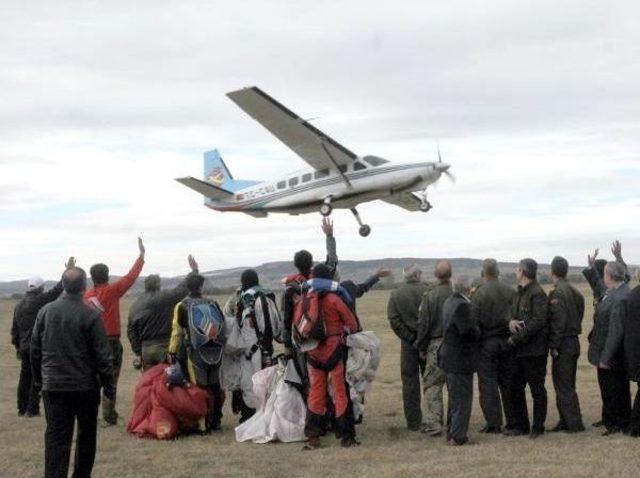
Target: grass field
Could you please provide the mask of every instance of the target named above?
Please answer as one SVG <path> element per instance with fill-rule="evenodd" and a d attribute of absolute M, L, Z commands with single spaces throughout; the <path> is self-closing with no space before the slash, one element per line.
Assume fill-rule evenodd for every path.
<path fill-rule="evenodd" d="M 475 395 L 470 437 L 476 444 L 466 447 L 447 447 L 443 439 L 430 438 L 406 430 L 402 412 L 399 367 L 399 344 L 385 320 L 388 292 L 376 291 L 364 297 L 357 307 L 367 329 L 374 330 L 383 342 L 383 357 L 377 380 L 367 400 L 367 415 L 358 432 L 362 445 L 354 449 L 342 449 L 331 436 L 324 439 L 325 448 L 312 452 L 301 452 L 302 444 L 240 444 L 235 442 L 233 428 L 237 421 L 226 404 L 222 432 L 206 437 L 188 437 L 171 443 L 138 439 L 125 434 L 124 425 L 131 406 L 132 393 L 138 373 L 130 366 L 132 357 L 128 345 L 119 390 L 119 411 L 125 419 L 115 428 L 99 429 L 98 450 L 94 476 L 116 478 L 139 477 L 282 477 L 286 476 L 325 477 L 428 477 L 432 476 L 463 477 L 640 477 L 640 441 L 620 435 L 605 437 L 588 425 L 598 419 L 601 405 L 594 370 L 588 365 L 584 352 L 579 364 L 578 384 L 584 420 L 589 431 L 578 435 L 547 434 L 534 442 L 524 437 L 512 438 L 477 433 L 484 423 Z M 1 355 L 3 386 L 0 391 L 0 477 L 37 477 L 43 474 L 43 446 L 44 418 L 31 419 L 19 418 L 16 412 L 15 395 L 19 366 L 9 341 L 12 301 L 0 301 L 0 333 L 3 337 Z M 555 397 L 549 375 L 547 382 L 549 397 L 548 429 L 557 422 Z M 585 330 L 592 325 L 591 307 L 588 307 Z M 585 291 L 589 305 L 591 296 Z"/>

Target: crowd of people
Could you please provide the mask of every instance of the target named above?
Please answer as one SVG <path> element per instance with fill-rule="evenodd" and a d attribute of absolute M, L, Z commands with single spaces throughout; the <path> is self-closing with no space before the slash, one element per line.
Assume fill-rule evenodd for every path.
<path fill-rule="evenodd" d="M 585 302 L 580 292 L 567 281 L 568 260 L 556 256 L 551 263 L 553 286 L 548 296 L 537 281 L 537 262 L 524 258 L 517 267 L 517 290 L 501 282 L 496 260 L 483 260 L 481 284 L 472 283 L 467 276 L 454 276 L 451 264 L 444 259 L 435 266 L 435 283 L 422 281 L 422 271 L 412 263 L 403 268 L 404 283 L 391 293 L 387 309 L 390 326 L 399 339 L 403 403 L 407 427 L 430 436 L 445 436 L 450 446 L 469 444 L 468 431 L 473 399 L 473 374 L 478 374 L 481 410 L 487 423 L 481 432 L 538 437 L 544 432 L 547 410 L 546 374 L 549 355 L 560 420 L 552 430 L 573 433 L 585 431 L 575 386 Z M 347 336 L 362 330 L 355 302 L 391 270 L 381 269 L 361 284 L 340 278 L 332 223 L 326 218 L 322 224 L 327 246 L 327 260 L 317 265 L 306 249 L 294 253 L 294 273 L 283 279 L 284 291 L 279 303 L 274 293 L 261 286 L 257 271 L 248 268 L 240 276 L 238 289 L 222 307 L 202 293 L 205 282 L 192 255 L 188 259 L 190 271 L 178 286 L 163 291 L 159 275 L 146 276 L 143 293 L 130 308 L 126 331 L 135 359 L 133 365 L 144 373 L 164 363 L 170 385 L 191 384 L 208 392 L 208 410 L 193 430 L 204 434 L 220 429 L 225 392 L 223 353 L 231 351 L 241 357 L 238 384 L 231 391 L 231 408 L 242 424 L 256 413 L 257 402 L 252 393 L 251 376 L 276 362 L 274 342 L 283 344 L 282 356 L 297 374 L 296 386 L 307 404 L 305 433 L 307 449 L 318 448 L 325 433 L 333 430 L 344 448 L 358 445 L 352 400 L 345 374 Z M 22 366 L 18 387 L 18 414 L 29 417 L 38 416 L 41 394 L 47 423 L 45 435 L 45 476 L 67 476 L 74 426 L 77 422 L 77 442 L 73 477 L 90 477 L 95 455 L 98 411 L 102 400 L 102 422 L 106 427 L 118 424 L 116 400 L 123 353 L 121 337 L 120 301 L 133 285 L 144 267 L 145 246 L 138 238 L 139 254 L 128 274 L 111 283 L 106 264 L 94 264 L 89 271 L 93 287 L 87 289 L 87 275 L 70 257 L 60 282 L 46 292 L 39 276 L 28 280 L 26 295 L 15 307 L 11 338 Z M 640 286 L 631 291 L 619 241 L 614 243 L 612 263 L 597 258 L 596 250 L 583 274 L 593 289 L 595 313 L 593 329 L 589 335 L 589 362 L 596 367 L 603 405 L 601 419 L 594 426 L 603 426 L 605 435 L 620 432 L 640 436 L 640 392 L 631 406 L 630 382 L 640 380 Z M 533 400 L 533 420 L 529 419 L 525 391 L 528 384 Z M 443 399 L 444 386 L 449 393 L 446 418 Z"/>
<path fill-rule="evenodd" d="M 481 283 L 473 284 L 467 276 L 457 276 L 452 282 L 453 270 L 448 260 L 439 261 L 434 272 L 436 282 L 430 285 L 422 281 L 422 272 L 413 264 L 404 269 L 405 284 L 392 292 L 388 305 L 388 319 L 393 330 L 401 341 L 401 371 L 405 419 L 409 429 L 433 436 L 445 435 L 449 445 L 460 446 L 469 443 L 468 431 L 473 399 L 473 374 L 478 375 L 480 405 L 486 424 L 480 432 L 516 436 L 527 435 L 534 439 L 544 434 L 548 405 L 545 385 L 549 355 L 559 420 L 550 432 L 578 433 L 585 430 L 576 387 L 576 376 L 585 304 L 584 296 L 566 280 L 570 265 L 565 258 L 557 256 L 551 262 L 552 287 L 548 295 L 537 281 L 538 263 L 529 257 L 520 261 L 516 271 L 517 289 L 500 282 L 498 265 L 495 259 L 483 260 Z M 593 426 L 603 428 L 603 436 L 622 432 L 635 437 L 640 436 L 640 390 L 631 404 L 631 382 L 640 382 L 640 285 L 631 291 L 628 284 L 631 279 L 622 256 L 621 245 L 617 240 L 612 248 L 615 261 L 597 259 L 598 251 L 588 257 L 588 266 L 582 271 L 593 291 L 594 321 L 589 337 L 588 360 L 595 367 L 602 400 L 602 416 Z M 528 385 L 532 398 L 533 412 L 530 420 L 525 393 Z M 444 420 L 443 389 L 446 385 L 448 392 L 448 414 Z M 426 414 L 423 418 L 421 403 L 424 397 Z"/>

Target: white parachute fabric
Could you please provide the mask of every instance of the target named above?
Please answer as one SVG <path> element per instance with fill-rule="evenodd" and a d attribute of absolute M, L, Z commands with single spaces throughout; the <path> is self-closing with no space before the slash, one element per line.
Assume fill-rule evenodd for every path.
<path fill-rule="evenodd" d="M 364 414 L 364 398 L 366 393 L 370 390 L 376 374 L 380 361 L 380 342 L 374 332 L 370 331 L 364 331 L 354 334 L 348 335 L 346 339 L 346 343 L 348 347 L 348 356 L 346 364 L 346 379 L 350 387 L 350 393 L 354 411 L 354 416 L 356 420 L 360 419 Z"/>
<path fill-rule="evenodd" d="M 249 419 L 235 428 L 237 442 L 251 441 L 255 443 L 265 443 L 273 441 L 292 442 L 305 440 L 304 430 L 306 415 L 306 406 L 299 392 L 284 380 L 286 367 L 281 360 L 276 365 L 263 369 L 253 375 L 253 393 L 259 402 L 259 407 L 254 415 Z"/>
<path fill-rule="evenodd" d="M 226 390 L 233 391 L 241 389 L 241 361 L 245 359 L 242 354 L 245 348 L 244 342 L 241 335 L 239 326 L 234 316 L 225 315 L 225 335 L 227 339 L 222 357 L 221 371 L 222 377 L 222 385 Z"/>

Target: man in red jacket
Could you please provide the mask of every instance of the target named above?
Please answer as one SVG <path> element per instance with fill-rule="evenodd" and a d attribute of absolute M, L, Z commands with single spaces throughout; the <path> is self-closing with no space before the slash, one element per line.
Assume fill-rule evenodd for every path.
<path fill-rule="evenodd" d="M 331 377 L 332 395 L 334 404 L 337 430 L 336 434 L 341 440 L 342 446 L 347 447 L 357 445 L 353 415 L 350 404 L 348 388 L 345 378 L 345 368 L 346 348 L 344 338 L 348 333 L 354 333 L 359 331 L 359 324 L 357 319 L 349 307 L 343 301 L 338 294 L 329 292 L 320 298 L 320 306 L 328 337 L 315 348 L 307 353 L 307 364 L 310 386 L 307 402 L 308 411 L 305 433 L 309 439 L 308 448 L 317 448 L 320 444 L 319 438 L 323 431 L 323 421 L 327 412 L 328 381 Z M 331 279 L 333 275 L 332 271 L 324 264 L 319 264 L 313 268 L 313 277 L 320 279 Z M 301 300 L 296 307 L 301 309 Z M 295 313 L 301 313 L 300 309 Z"/>
<path fill-rule="evenodd" d="M 85 293 L 84 300 L 90 306 L 100 311 L 104 325 L 113 359 L 114 389 L 117 389 L 117 384 L 122 363 L 123 348 L 120 339 L 121 330 L 120 315 L 120 300 L 135 282 L 142 270 L 144 264 L 145 248 L 141 238 L 138 238 L 139 255 L 131 269 L 127 274 L 114 283 L 109 284 L 109 268 L 104 264 L 96 264 L 89 268 L 94 287 Z M 116 403 L 116 393 L 114 392 L 112 400 L 103 395 L 102 404 L 102 412 L 104 421 L 108 425 L 116 425 L 118 417 L 115 407 Z"/>

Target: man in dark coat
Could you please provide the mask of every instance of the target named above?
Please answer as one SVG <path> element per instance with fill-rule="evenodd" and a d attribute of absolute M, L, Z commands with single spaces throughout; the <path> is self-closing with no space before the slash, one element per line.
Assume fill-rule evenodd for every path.
<path fill-rule="evenodd" d="M 414 263 L 404 268 L 403 272 L 406 283 L 391 293 L 387 308 L 388 319 L 392 329 L 401 342 L 400 360 L 404 413 L 408 429 L 415 431 L 420 431 L 422 424 L 420 375 L 424 367 L 424 362 L 419 355 L 419 351 L 414 345 L 417 335 L 418 311 L 424 293 L 428 285 L 421 281 L 421 271 Z"/>
<path fill-rule="evenodd" d="M 478 367 L 478 377 L 480 405 L 487 424 L 481 431 L 485 433 L 497 433 L 501 431 L 503 421 L 502 412 L 504 410 L 507 430 L 513 428 L 513 415 L 510 398 L 509 379 L 509 368 L 511 357 L 511 348 L 508 343 L 510 311 L 511 303 L 515 295 L 515 290 L 499 280 L 499 270 L 495 259 L 484 259 L 482 267 L 482 282 L 473 295 L 471 301 L 472 318 L 479 326 L 481 331 L 480 348 L 480 355 Z"/>
<path fill-rule="evenodd" d="M 604 283 L 607 290 L 604 296 L 597 305 L 594 320 L 594 325 L 589 337 L 590 338 L 588 356 L 589 362 L 597 368 L 598 378 L 603 404 L 603 424 L 606 429 L 604 436 L 627 430 L 629 423 L 631 411 L 631 404 L 630 385 L 625 368 L 624 353 L 622 349 L 622 344 L 624 336 L 623 319 L 626 312 L 627 300 L 630 290 L 625 280 L 626 270 L 624 266 L 618 262 L 609 262 L 604 269 Z"/>
<path fill-rule="evenodd" d="M 476 370 L 479 355 L 478 340 L 480 336 L 480 330 L 477 323 L 472 318 L 469 296 L 470 288 L 470 280 L 465 277 L 458 277 L 454 284 L 454 292 L 445 302 L 443 306 L 443 339 L 439 353 L 439 365 L 445 373 L 448 392 L 447 431 L 447 442 L 453 446 L 459 446 L 468 443 L 467 435 L 472 408 L 473 392 L 473 374 Z"/>
<path fill-rule="evenodd" d="M 127 335 L 134 353 L 140 361 L 144 371 L 164 361 L 167 352 L 172 330 L 173 311 L 176 305 L 188 295 L 186 276 L 175 288 L 161 291 L 161 281 L 160 276 L 153 274 L 145 277 L 145 293 L 131 306 L 127 328 Z M 192 256 L 187 256 L 192 275 L 198 273 L 198 264 Z"/>
<path fill-rule="evenodd" d="M 16 349 L 16 354 L 21 363 L 21 368 L 17 396 L 18 414 L 33 417 L 40 415 L 39 407 L 40 397 L 33 384 L 30 348 L 32 331 L 39 310 L 45 305 L 57 299 L 63 291 L 63 285 L 61 280 L 48 291 L 44 292 L 44 281 L 39 277 L 33 277 L 28 280 L 26 295 L 15 307 L 11 332 L 12 342 Z M 70 257 L 64 268 L 69 269 L 75 265 L 75 259 Z"/>
<path fill-rule="evenodd" d="M 627 301 L 627 310 L 623 320 L 624 334 L 624 339 L 623 346 L 625 354 L 625 362 L 629 379 L 636 382 L 638 388 L 633 405 L 630 421 L 629 430 L 630 435 L 636 437 L 640 437 L 640 286 L 636 286 L 629 295 Z M 640 269 L 635 276 L 640 280 Z"/>
<path fill-rule="evenodd" d="M 520 261 L 516 274 L 518 285 L 517 294 L 512 304 L 511 315 L 512 319 L 509 324 L 511 335 L 509 342 L 513 347 L 510 371 L 511 396 L 515 422 L 513 430 L 507 430 L 505 434 L 515 436 L 531 433 L 531 438 L 536 438 L 543 434 L 547 411 L 547 395 L 545 384 L 548 346 L 547 296 L 537 281 L 537 264 L 535 260 L 527 258 Z M 533 400 L 533 424 L 530 426 L 525 393 L 528 384 Z"/>
<path fill-rule="evenodd" d="M 83 293 L 86 288 L 86 274 L 82 269 L 73 267 L 63 274 L 63 285 L 66 293 L 61 298 L 43 307 L 38 314 L 31 339 L 31 348 L 34 382 L 42 390 L 47 426 L 45 434 L 45 478 L 67 477 L 74 427 L 77 420 L 77 437 L 73 477 L 90 477 L 94 462 L 96 446 L 97 417 L 100 398 L 100 386 L 106 398 L 113 399 L 115 392 L 112 357 L 104 326 L 99 312 L 83 303 Z"/>
<path fill-rule="evenodd" d="M 552 359 L 552 372 L 553 382 L 556 394 L 556 402 L 560 418 L 559 423 L 550 431 L 565 431 L 571 433 L 584 431 L 578 396 L 576 392 L 576 381 L 577 363 L 580 353 L 580 345 L 579 338 L 585 307 L 584 297 L 576 288 L 570 285 L 566 279 L 569 268 L 569 264 L 565 258 L 557 256 L 551 261 L 551 277 L 555 285 L 549 294 L 549 312 L 550 328 L 549 343 Z"/>

